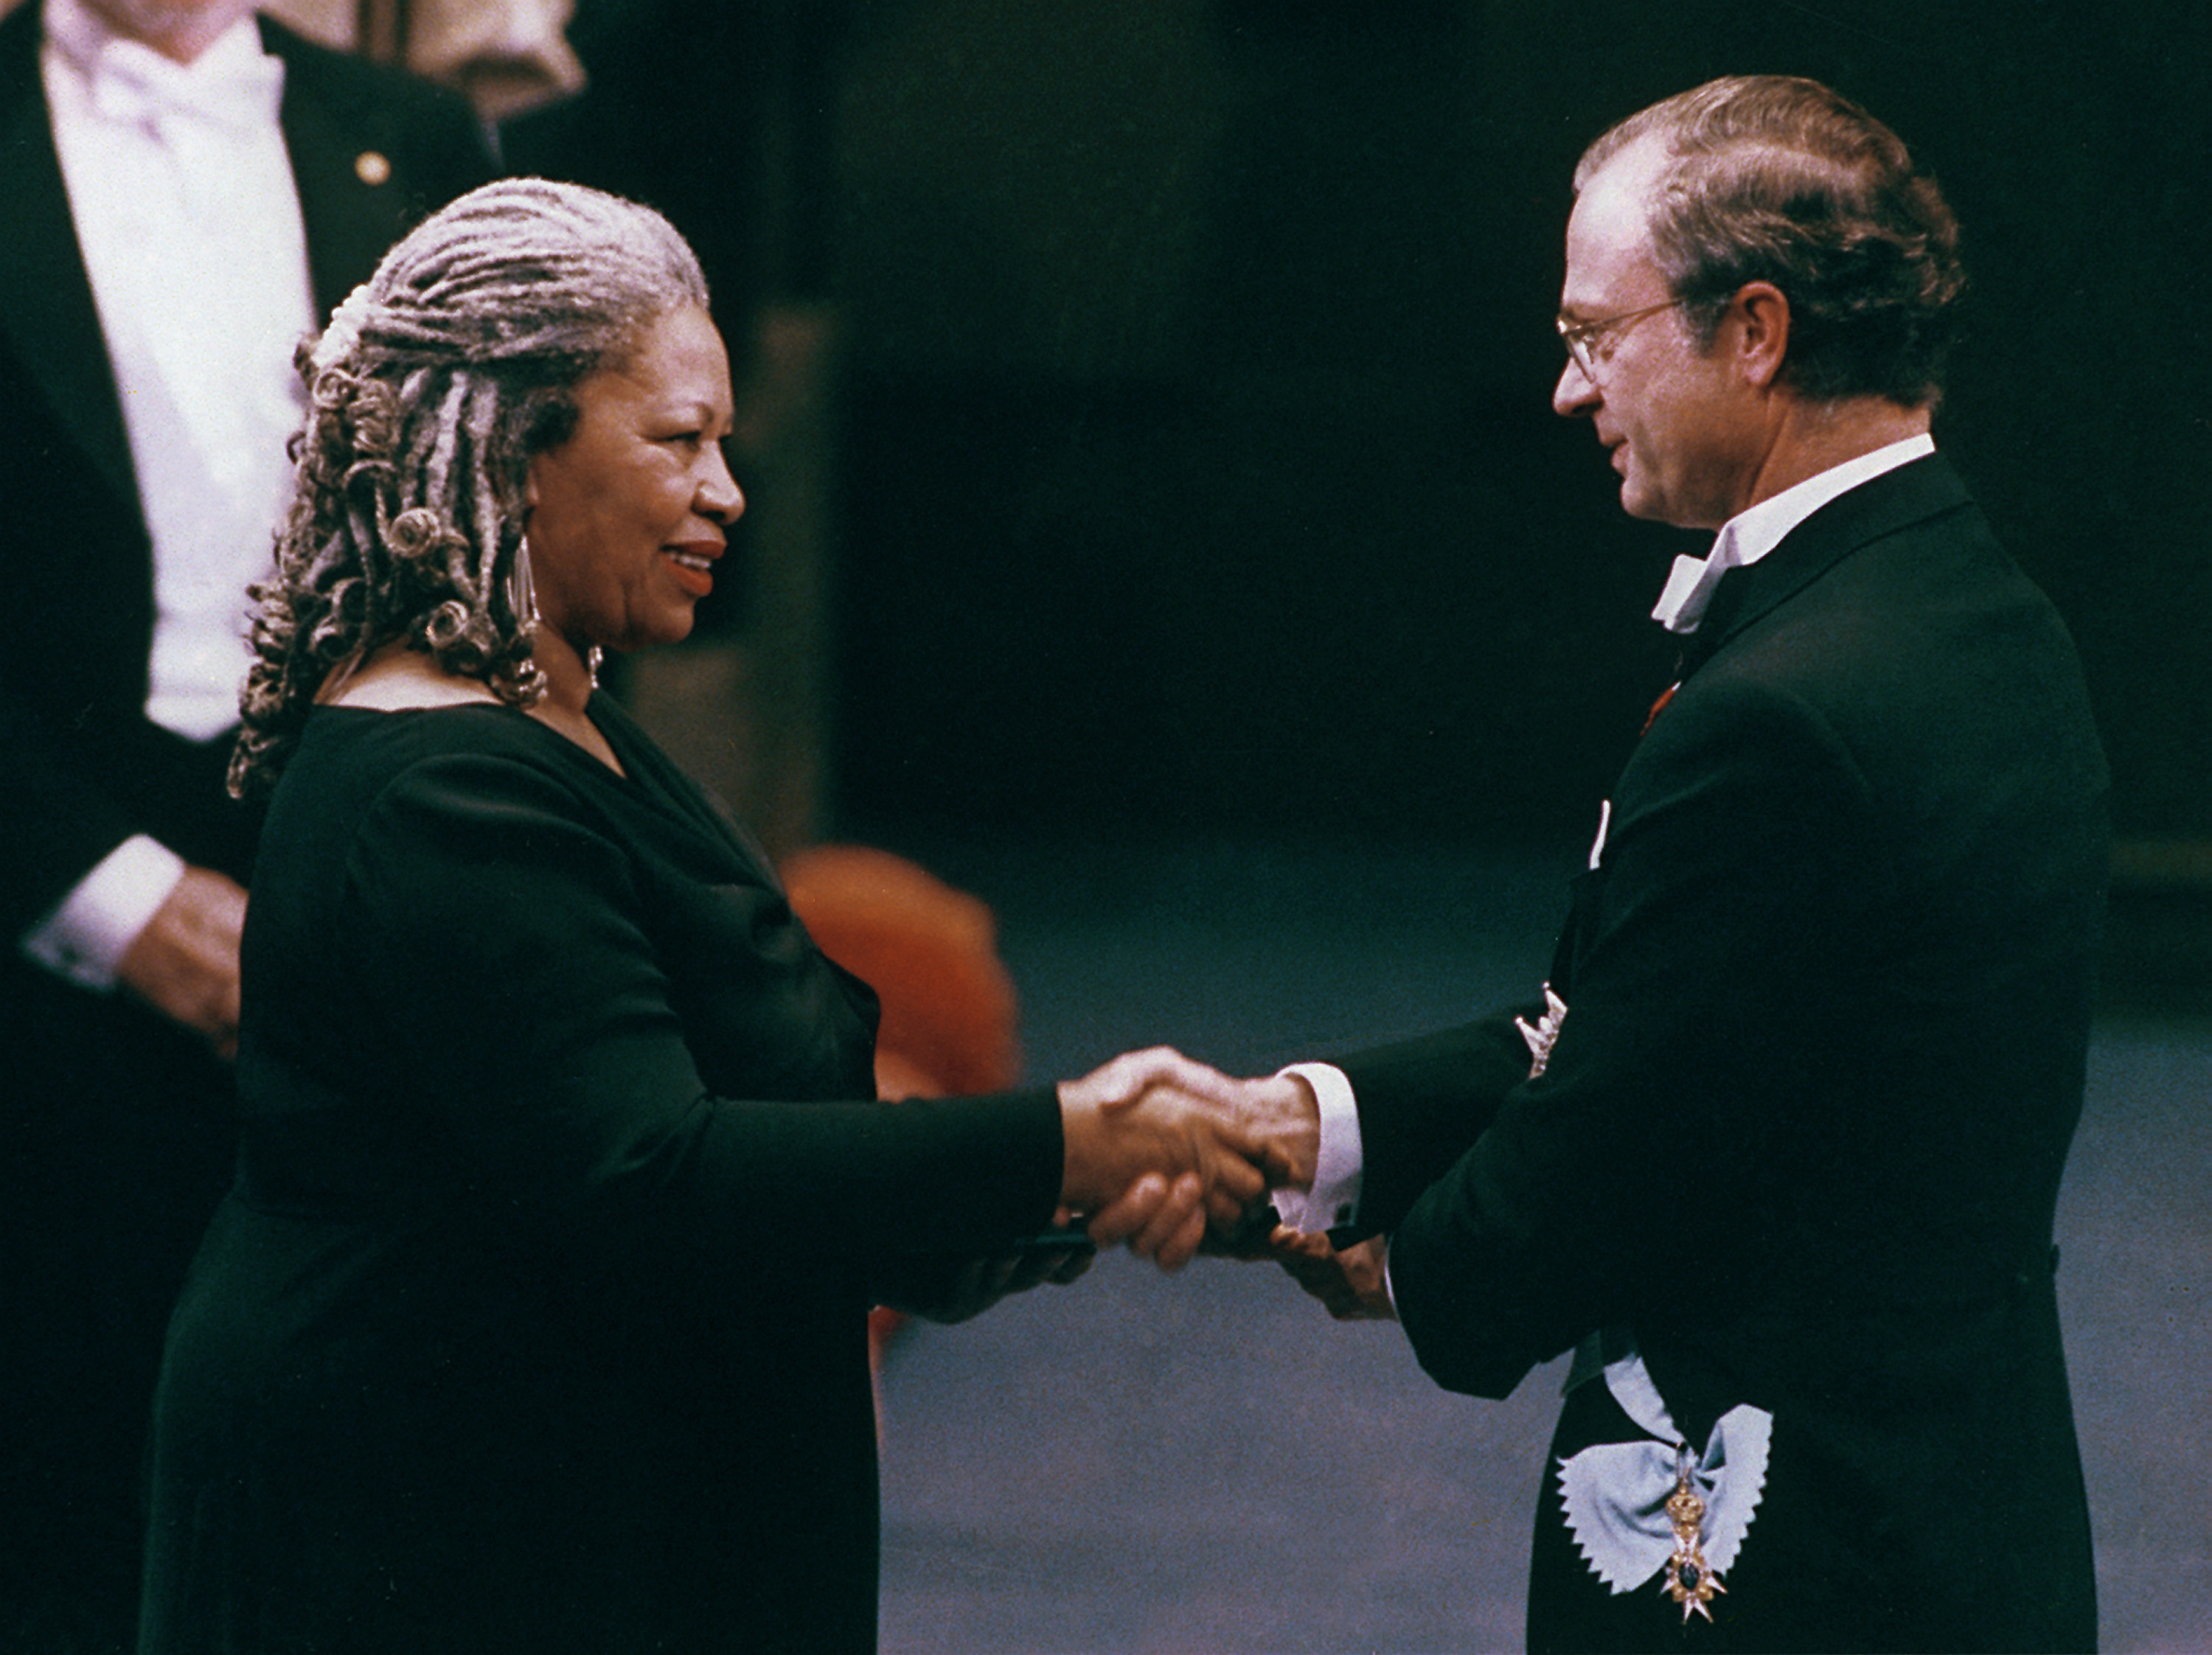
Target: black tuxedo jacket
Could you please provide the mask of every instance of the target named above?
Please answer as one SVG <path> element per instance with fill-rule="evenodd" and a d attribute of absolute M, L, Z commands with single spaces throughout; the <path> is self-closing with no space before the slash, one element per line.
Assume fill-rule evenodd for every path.
<path fill-rule="evenodd" d="M 2094 1636 L 2087 1522 L 2053 1300 L 2051 1217 L 2081 1103 L 2106 859 L 2106 771 L 2072 646 L 2053 610 L 2007 558 L 1947 462 L 1931 457 L 1874 480 L 1823 507 L 1759 563 L 1727 576 L 1692 643 L 1681 687 L 1639 743 L 1618 783 L 1602 857 L 1578 882 L 1553 980 L 1569 1007 L 1541 1076 L 1508 1018 L 1347 1059 L 1367 1144 L 1363 1223 L 1392 1232 L 1391 1277 L 1403 1324 L 1425 1367 L 1447 1387 L 1498 1397 L 1532 1367 L 1601 1328 L 1626 1325 L 1684 1434 L 1700 1445 L 1720 1413 L 1748 1401 L 1774 1415 L 1768 1486 L 1717 1613 L 1725 1647 L 2071 1648 Z M 1582 1634 L 1549 1622 L 1550 1590 L 1532 1588 L 1532 1640 L 1571 1647 Z M 1626 1648 L 1635 1633 L 1614 1624 L 1586 1638 Z M 1660 1633 L 1680 1612 L 1647 1587 Z"/>
<path fill-rule="evenodd" d="M 0 1309 L 9 1349 L 0 1365 L 0 1552 L 25 1572 L 18 1583 L 0 1562 L 0 1645 L 10 1642 L 9 1612 L 41 1591 L 90 1610 L 134 1579 L 139 1448 L 163 1324 L 192 1247 L 229 1173 L 231 1074 L 204 1045 L 122 993 L 88 993 L 22 959 L 15 941 L 125 838 L 143 831 L 195 863 L 246 876 L 252 825 L 223 795 L 228 739 L 194 745 L 149 723 L 143 715 L 154 615 L 152 560 L 124 422 L 57 157 L 40 74 L 40 9 L 34 3 L 0 19 L 0 585 L 9 618 L 0 659 L 0 765 L 9 794 L 0 824 Z M 462 100 L 410 78 L 311 45 L 264 21 L 264 40 L 287 64 L 281 118 L 301 204 L 316 302 L 327 312 L 414 220 L 491 173 L 481 128 Z"/>

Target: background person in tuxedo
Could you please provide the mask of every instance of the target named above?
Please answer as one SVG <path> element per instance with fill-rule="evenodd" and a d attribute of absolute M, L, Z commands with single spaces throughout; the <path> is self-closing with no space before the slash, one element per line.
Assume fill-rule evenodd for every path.
<path fill-rule="evenodd" d="M 0 575 L 15 624 L 0 675 L 0 763 L 13 797 L 0 817 L 0 1645 L 25 1649 L 114 1647 L 128 1637 L 141 1537 L 138 1470 L 161 1331 L 185 1265 L 230 1171 L 229 1056 L 237 1016 L 237 954 L 254 828 L 222 787 L 244 667 L 244 588 L 265 566 L 300 406 L 291 353 L 413 219 L 491 173 L 479 125 L 459 97 L 303 42 L 235 0 L 47 0 L 0 20 Z"/>
<path fill-rule="evenodd" d="M 1719 533 L 1710 557 L 1680 559 L 1655 617 L 1683 637 L 1681 672 L 1619 778 L 1540 1002 L 1469 1027 L 1253 1083 L 1313 1107 L 1322 1132 L 1310 1203 L 1286 1196 L 1276 1246 L 1338 1315 L 1395 1315 L 1426 1371 L 1449 1389 L 1502 1397 L 1537 1363 L 1577 1350 L 1542 1485 L 1528 1601 L 1529 1645 L 1539 1650 L 2082 1650 L 2095 1640 L 2090 1536 L 2057 1318 L 2051 1218 L 2081 1102 L 2106 863 L 2106 770 L 2070 640 L 2045 598 L 2017 572 L 1929 433 L 1961 277 L 1953 215 L 1893 134 L 1814 82 L 1763 77 L 1711 82 L 1637 114 L 1597 140 L 1578 166 L 1559 327 L 1569 351 L 1554 409 L 1592 421 L 1632 516 Z"/>

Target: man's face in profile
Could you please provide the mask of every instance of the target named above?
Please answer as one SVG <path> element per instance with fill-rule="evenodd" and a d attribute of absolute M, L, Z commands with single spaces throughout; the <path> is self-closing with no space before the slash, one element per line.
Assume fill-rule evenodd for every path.
<path fill-rule="evenodd" d="M 1632 146 L 1608 161 L 1583 189 L 1570 218 L 1560 311 L 1562 321 L 1582 330 L 1593 372 L 1571 359 L 1554 390 L 1553 408 L 1564 416 L 1588 415 L 1620 480 L 1620 505 L 1632 517 L 1688 528 L 1716 529 L 1739 509 L 1748 466 L 1740 387 L 1716 357 L 1701 350 L 1650 251 L 1646 210 L 1660 155 L 1649 144 Z"/>

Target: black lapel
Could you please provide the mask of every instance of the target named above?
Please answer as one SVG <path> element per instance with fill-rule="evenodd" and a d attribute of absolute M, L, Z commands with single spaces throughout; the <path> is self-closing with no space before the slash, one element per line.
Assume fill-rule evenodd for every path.
<path fill-rule="evenodd" d="M 136 505 L 137 493 L 127 435 L 93 297 L 76 239 L 40 75 L 40 7 L 31 3 L 0 21 L 0 330 L 73 441 L 92 457 L 120 499 Z"/>
<path fill-rule="evenodd" d="M 359 77 L 344 75 L 343 57 L 311 44 L 264 17 L 259 20 L 264 49 L 284 60 L 286 74 L 280 118 L 301 210 L 319 326 L 355 286 L 367 280 L 402 227 L 404 200 L 393 148 L 398 132 L 388 110 Z"/>
<path fill-rule="evenodd" d="M 1729 640 L 1805 589 L 1856 549 L 1921 520 L 1971 505 L 1971 497 L 1948 462 L 1939 454 L 1909 462 L 1845 493 L 1813 513 L 1759 563 L 1729 573 L 1721 582 L 1710 609 L 1685 646 L 1686 670 L 1700 664 Z"/>

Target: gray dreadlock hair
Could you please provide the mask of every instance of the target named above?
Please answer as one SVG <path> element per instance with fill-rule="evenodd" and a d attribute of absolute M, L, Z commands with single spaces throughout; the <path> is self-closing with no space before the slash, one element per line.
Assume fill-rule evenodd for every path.
<path fill-rule="evenodd" d="M 296 355 L 310 407 L 292 446 L 296 485 L 276 539 L 275 577 L 254 587 L 253 661 L 240 696 L 243 730 L 229 769 L 229 791 L 239 797 L 271 785 L 330 673 L 396 640 L 423 651 L 447 670 L 484 682 L 503 702 L 528 707 L 544 695 L 544 679 L 531 657 L 533 609 L 517 569 L 530 461 L 572 435 L 579 413 L 570 389 L 596 369 L 616 362 L 641 330 L 671 309 L 708 300 L 696 258 L 670 223 L 650 208 L 580 185 L 526 178 L 491 183 L 461 197 L 408 233 L 336 312 L 320 340 Z"/>

